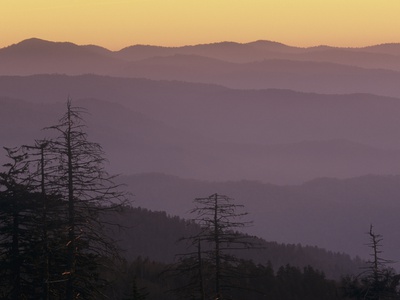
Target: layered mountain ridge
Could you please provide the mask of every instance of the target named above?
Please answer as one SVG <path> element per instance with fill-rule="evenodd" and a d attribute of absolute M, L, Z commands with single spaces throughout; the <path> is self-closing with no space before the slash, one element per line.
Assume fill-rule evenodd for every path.
<path fill-rule="evenodd" d="M 154 79 L 159 80 L 173 80 L 219 84 L 233 88 L 256 89 L 274 88 L 291 89 L 300 91 L 326 93 L 353 93 L 364 92 L 389 96 L 400 97 L 400 91 L 398 84 L 400 77 L 400 48 L 398 44 L 387 44 L 361 48 L 345 48 L 323 47 L 298 48 L 267 41 L 260 41 L 243 44 L 229 42 L 178 47 L 162 47 L 138 45 L 125 48 L 118 51 L 111 51 L 101 47 L 92 45 L 80 46 L 70 43 L 58 43 L 35 39 L 31 39 L 0 49 L 0 75 L 24 75 L 57 73 L 70 75 L 93 74 Z"/>

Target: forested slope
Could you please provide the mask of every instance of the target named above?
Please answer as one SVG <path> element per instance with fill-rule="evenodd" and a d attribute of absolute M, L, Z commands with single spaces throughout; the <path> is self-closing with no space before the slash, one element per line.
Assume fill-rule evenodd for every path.
<path fill-rule="evenodd" d="M 179 239 L 191 235 L 198 230 L 198 226 L 191 222 L 175 216 L 171 216 L 164 212 L 147 210 L 142 208 L 125 207 L 121 213 L 109 215 L 107 216 L 109 223 L 118 223 L 123 227 L 111 227 L 112 235 L 122 250 L 122 254 L 129 261 L 134 261 L 138 256 L 163 263 L 172 263 L 175 259 L 177 254 L 181 254 L 188 251 L 187 246 L 184 242 L 178 242 Z M 262 246 L 263 249 L 255 249 L 243 251 L 236 254 L 245 259 L 250 259 L 257 263 L 267 265 L 269 261 L 276 270 L 280 267 L 288 264 L 302 268 L 309 265 L 324 272 L 328 277 L 337 279 L 345 275 L 358 273 L 362 264 L 361 260 L 355 259 L 351 259 L 349 255 L 342 253 L 334 253 L 317 247 L 305 246 L 298 244 L 286 244 L 269 241 L 254 237 L 256 244 Z"/>

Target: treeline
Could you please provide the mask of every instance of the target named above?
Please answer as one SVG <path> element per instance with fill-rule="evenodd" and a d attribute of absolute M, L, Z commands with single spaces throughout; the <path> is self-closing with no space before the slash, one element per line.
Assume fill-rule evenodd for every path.
<path fill-rule="evenodd" d="M 232 284 L 236 288 L 231 288 L 225 293 L 221 299 L 252 300 L 264 299 L 277 300 L 296 300 L 300 299 L 315 300 L 347 299 L 343 294 L 343 290 L 338 282 L 326 279 L 325 274 L 309 266 L 303 268 L 295 267 L 288 265 L 281 267 L 275 272 L 270 264 L 255 264 L 254 262 L 242 259 L 236 268 L 241 277 L 233 280 Z M 165 271 L 169 265 L 150 260 L 147 258 L 139 257 L 130 263 L 125 262 L 120 269 L 121 271 L 115 280 L 118 284 L 112 289 L 107 292 L 111 295 L 118 296 L 118 299 L 138 299 L 157 300 L 162 299 L 166 300 L 201 299 L 172 292 L 187 284 L 187 279 L 185 276 L 177 277 L 170 277 Z M 211 295 L 207 295 L 205 299 L 215 299 Z"/>

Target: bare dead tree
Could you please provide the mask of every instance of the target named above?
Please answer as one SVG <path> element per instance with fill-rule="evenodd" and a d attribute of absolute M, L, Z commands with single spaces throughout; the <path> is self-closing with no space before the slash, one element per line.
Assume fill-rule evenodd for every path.
<path fill-rule="evenodd" d="M 125 204 L 125 195 L 113 181 L 114 177 L 109 175 L 104 168 L 105 161 L 102 149 L 99 144 L 88 141 L 82 116 L 86 112 L 83 108 L 74 107 L 68 99 L 67 109 L 57 125 L 47 128 L 59 134 L 55 139 L 36 141 L 34 145 L 26 145 L 13 149 L 6 149 L 11 162 L 5 165 L 8 171 L 0 173 L 0 251 L 2 280 L 0 286 L 0 296 L 9 299 L 35 298 L 40 299 L 100 299 L 103 295 L 100 288 L 106 283 L 100 276 L 100 272 L 111 259 L 118 256 L 116 244 L 105 233 L 106 220 L 101 218 L 104 213 L 116 211 Z"/>
<path fill-rule="evenodd" d="M 248 213 L 243 211 L 243 205 L 234 203 L 233 199 L 227 196 L 218 194 L 214 194 L 207 197 L 194 199 L 195 208 L 190 211 L 194 216 L 193 221 L 199 225 L 200 229 L 198 233 L 190 237 L 182 238 L 189 243 L 189 252 L 179 255 L 179 261 L 175 269 L 180 275 L 184 274 L 191 279 L 186 286 L 177 288 L 176 291 L 192 291 L 190 296 L 194 299 L 220 298 L 225 291 L 232 288 L 232 277 L 241 276 L 235 269 L 240 260 L 236 256 L 234 252 L 237 250 L 242 250 L 252 248 L 255 246 L 250 237 L 237 231 L 240 229 L 250 225 L 252 223 L 243 219 Z M 194 295 L 193 291 L 199 291 Z"/>
<path fill-rule="evenodd" d="M 99 298 L 98 279 L 97 270 L 106 257 L 117 256 L 117 250 L 115 244 L 104 232 L 104 225 L 98 216 L 110 210 L 117 210 L 125 200 L 125 194 L 119 191 L 119 186 L 113 183 L 114 176 L 108 175 L 104 168 L 105 159 L 103 151 L 100 145 L 88 140 L 82 115 L 87 112 L 82 108 L 72 106 L 71 100 L 67 100 L 67 110 L 57 124 L 46 129 L 56 130 L 58 137 L 49 143 L 49 149 L 57 158 L 57 163 L 54 167 L 50 185 L 51 189 L 55 189 L 65 198 L 66 208 L 66 224 L 67 232 L 65 269 L 62 273 L 66 281 L 65 292 L 65 299 L 72 300 L 79 296 L 85 299 Z"/>
<path fill-rule="evenodd" d="M 393 269 L 388 266 L 389 264 L 393 263 L 393 261 L 382 258 L 382 235 L 375 233 L 371 224 L 368 232 L 369 242 L 367 245 L 371 250 L 371 254 L 370 252 L 371 259 L 367 261 L 367 265 L 364 271 L 355 277 L 347 277 L 342 280 L 342 286 L 344 291 L 344 295 L 349 298 L 375 300 L 400 299 L 400 295 L 398 291 L 400 276 L 395 273 Z"/>
<path fill-rule="evenodd" d="M 399 279 L 397 275 L 395 275 L 393 270 L 388 265 L 394 262 L 387 259 L 382 258 L 382 242 L 383 238 L 381 234 L 374 233 L 372 223 L 368 233 L 370 241 L 367 245 L 371 248 L 370 256 L 373 258 L 367 262 L 368 266 L 366 270 L 366 274 L 363 280 L 367 286 L 366 293 L 365 292 L 366 299 L 388 299 L 395 296 L 397 294 L 396 287 L 399 283 Z"/>

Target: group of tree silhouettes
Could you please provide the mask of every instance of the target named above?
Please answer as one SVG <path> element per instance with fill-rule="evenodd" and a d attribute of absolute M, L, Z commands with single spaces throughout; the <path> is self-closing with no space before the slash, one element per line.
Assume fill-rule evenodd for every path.
<path fill-rule="evenodd" d="M 73 106 L 68 100 L 66 112 L 56 125 L 46 128 L 56 133 L 52 139 L 38 140 L 32 145 L 24 145 L 18 148 L 6 148 L 10 163 L 5 165 L 6 171 L 0 173 L 0 216 L 1 220 L 0 227 L 0 295 L 1 299 L 96 299 L 101 297 L 102 288 L 105 283 L 99 275 L 101 267 L 105 268 L 112 257 L 118 255 L 115 245 L 104 233 L 104 224 L 100 220 L 100 215 L 109 210 L 116 210 L 124 201 L 124 195 L 113 182 L 113 178 L 104 170 L 104 161 L 102 149 L 98 144 L 88 141 L 82 116 L 85 110 Z"/>
<path fill-rule="evenodd" d="M 373 232 L 372 225 L 369 233 L 372 258 L 364 271 L 360 275 L 344 277 L 340 282 L 326 279 L 324 274 L 308 266 L 301 269 L 287 265 L 281 267 L 275 272 L 270 261 L 263 265 L 239 258 L 237 252 L 259 247 L 250 236 L 240 233 L 240 229 L 249 225 L 242 205 L 236 204 L 232 198 L 216 193 L 207 197 L 194 199 L 191 222 L 197 225 L 195 233 L 180 240 L 187 246 L 185 253 L 177 253 L 177 261 L 172 264 L 159 263 L 143 258 L 122 259 L 117 244 L 107 233 L 110 227 L 118 224 L 118 217 L 104 218 L 117 212 L 130 213 L 126 195 L 105 170 L 104 165 L 105 160 L 101 146 L 88 140 L 83 115 L 86 110 L 74 106 L 68 99 L 65 112 L 57 124 L 46 128 L 54 137 L 36 141 L 32 144 L 13 148 L 4 148 L 9 161 L 0 172 L 0 299 L 20 300 L 25 299 L 122 299 L 126 300 L 161 299 L 197 299 L 201 300 L 232 299 L 327 299 L 368 299 L 373 300 L 400 299 L 398 287 L 400 278 L 380 256 L 381 237 Z M 121 272 L 112 272 L 116 268 Z"/>

